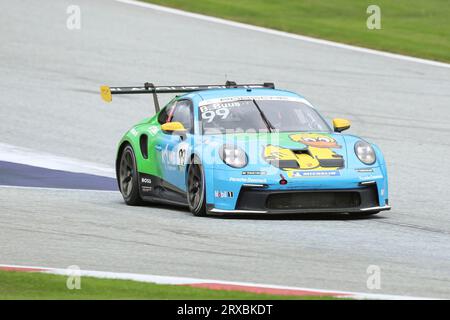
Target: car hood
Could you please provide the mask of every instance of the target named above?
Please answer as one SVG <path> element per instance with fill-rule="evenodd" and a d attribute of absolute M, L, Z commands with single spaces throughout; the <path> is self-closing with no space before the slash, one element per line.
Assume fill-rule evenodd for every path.
<path fill-rule="evenodd" d="M 296 170 L 302 170 L 329 171 L 345 168 L 347 163 L 347 148 L 345 136 L 339 133 L 317 132 L 288 132 L 284 133 L 255 133 L 216 135 L 204 136 L 202 143 L 205 145 L 210 145 L 216 147 L 225 144 L 238 146 L 247 153 L 249 160 L 249 167 L 261 167 L 261 165 L 267 165 L 287 171 Z"/>

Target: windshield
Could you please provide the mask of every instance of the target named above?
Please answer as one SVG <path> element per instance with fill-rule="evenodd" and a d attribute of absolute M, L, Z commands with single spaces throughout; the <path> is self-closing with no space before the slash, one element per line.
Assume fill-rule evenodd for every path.
<path fill-rule="evenodd" d="M 235 132 L 283 132 L 302 131 L 329 132 L 330 128 L 315 109 L 300 101 L 294 100 L 274 100 L 256 99 L 252 100 L 250 96 L 248 100 L 244 100 L 206 104 L 200 107 L 200 115 L 203 134 L 221 134 Z"/>

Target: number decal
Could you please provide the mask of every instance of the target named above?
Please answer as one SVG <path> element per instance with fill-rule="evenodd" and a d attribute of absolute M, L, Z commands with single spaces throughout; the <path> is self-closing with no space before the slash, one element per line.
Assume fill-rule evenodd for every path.
<path fill-rule="evenodd" d="M 208 120 L 207 121 L 208 123 L 212 122 L 215 117 L 215 111 L 207 111 L 203 113 L 202 114 L 202 119 Z"/>
<path fill-rule="evenodd" d="M 230 112 L 231 111 L 227 108 L 221 108 L 216 111 L 216 114 L 222 117 L 222 120 L 224 120 L 229 116 Z"/>
<path fill-rule="evenodd" d="M 207 111 L 202 113 L 202 119 L 207 120 L 208 123 L 211 123 L 217 115 L 218 116 L 219 116 L 224 120 L 229 116 L 230 112 L 231 111 L 227 108 L 219 108 L 221 109 Z"/>

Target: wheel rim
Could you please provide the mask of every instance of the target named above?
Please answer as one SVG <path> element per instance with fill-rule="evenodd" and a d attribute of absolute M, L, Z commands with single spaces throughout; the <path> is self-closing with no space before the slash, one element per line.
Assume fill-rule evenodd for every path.
<path fill-rule="evenodd" d="M 201 207 L 203 200 L 203 179 L 201 169 L 196 165 L 190 167 L 188 178 L 188 198 L 190 206 L 196 211 Z"/>
<path fill-rule="evenodd" d="M 122 156 L 120 166 L 120 181 L 121 191 L 124 196 L 127 197 L 131 194 L 133 188 L 134 176 L 134 162 L 131 154 L 127 149 Z"/>

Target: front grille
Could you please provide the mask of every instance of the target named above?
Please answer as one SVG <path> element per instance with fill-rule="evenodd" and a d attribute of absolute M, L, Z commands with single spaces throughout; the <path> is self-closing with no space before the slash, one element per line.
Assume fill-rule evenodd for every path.
<path fill-rule="evenodd" d="M 342 158 L 337 158 L 333 159 L 318 159 L 321 167 L 332 167 L 343 168 L 344 166 L 344 159 Z"/>
<path fill-rule="evenodd" d="M 278 168 L 284 168 L 284 169 L 288 168 L 295 169 L 299 168 L 299 164 L 298 164 L 297 160 L 284 160 L 278 159 L 280 160 L 268 160 L 268 163 Z"/>
<path fill-rule="evenodd" d="M 236 210 L 248 210 L 278 212 L 340 212 L 357 211 L 362 208 L 366 208 L 379 206 L 377 189 L 376 185 L 372 185 L 353 189 L 321 190 L 287 190 L 283 191 L 275 190 L 268 190 L 263 188 L 243 187 L 240 191 L 236 206 Z"/>
<path fill-rule="evenodd" d="M 289 193 L 268 194 L 266 205 L 267 209 L 319 209 L 342 208 L 352 208 L 359 207 L 361 203 L 361 198 L 358 192 L 293 192 Z"/>

